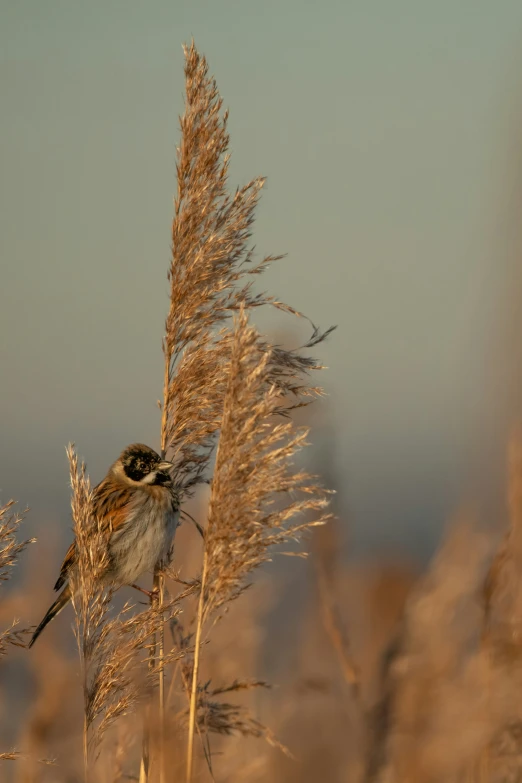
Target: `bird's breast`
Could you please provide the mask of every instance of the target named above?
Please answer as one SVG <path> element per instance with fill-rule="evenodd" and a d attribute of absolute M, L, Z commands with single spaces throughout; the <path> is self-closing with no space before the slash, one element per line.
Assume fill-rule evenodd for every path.
<path fill-rule="evenodd" d="M 164 560 L 168 554 L 179 519 L 179 510 L 174 510 L 171 504 L 159 502 L 151 495 L 144 495 L 144 500 L 140 500 L 131 510 L 127 522 L 118 530 L 113 533 L 110 544 L 111 564 L 111 580 L 123 585 L 134 582 L 147 572 L 152 572 L 158 561 Z"/>

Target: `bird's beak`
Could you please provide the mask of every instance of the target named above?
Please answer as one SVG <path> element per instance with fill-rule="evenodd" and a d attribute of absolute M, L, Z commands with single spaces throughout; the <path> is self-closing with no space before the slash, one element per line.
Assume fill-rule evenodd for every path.
<path fill-rule="evenodd" d="M 165 472 L 169 472 L 174 466 L 174 464 L 170 462 L 166 461 L 161 461 L 157 466 L 157 470 L 159 470 Z"/>

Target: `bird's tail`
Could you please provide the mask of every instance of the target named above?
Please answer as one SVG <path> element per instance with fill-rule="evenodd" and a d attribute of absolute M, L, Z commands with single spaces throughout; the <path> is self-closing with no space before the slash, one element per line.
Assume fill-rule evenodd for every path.
<path fill-rule="evenodd" d="M 50 622 L 59 614 L 69 601 L 71 597 L 70 585 L 67 585 L 60 594 L 56 600 L 49 609 L 35 631 L 29 643 L 28 647 L 30 648 L 47 625 Z"/>

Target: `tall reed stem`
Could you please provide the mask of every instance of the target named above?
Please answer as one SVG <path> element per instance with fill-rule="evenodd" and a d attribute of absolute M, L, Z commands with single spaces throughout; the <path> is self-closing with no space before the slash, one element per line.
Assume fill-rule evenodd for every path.
<path fill-rule="evenodd" d="M 139 783 L 149 783 L 150 763 L 150 742 L 151 734 L 150 730 L 151 712 L 150 700 L 144 711 L 143 724 L 142 751 L 142 755 L 140 767 Z M 149 667 L 151 666 L 155 656 L 155 642 L 154 640 L 150 653 Z"/>
<path fill-rule="evenodd" d="M 163 670 L 164 642 L 163 618 L 161 618 L 160 625 L 154 637 L 149 654 L 149 669 L 153 669 L 159 662 L 159 725 L 160 729 L 159 738 L 159 771 L 160 783 L 164 783 L 165 779 L 164 746 L 164 674 Z M 149 701 L 144 714 L 142 749 L 142 755 L 140 769 L 139 783 L 149 783 L 150 778 L 151 738 L 151 723 L 152 715 L 151 702 Z M 151 607 L 157 601 L 163 604 L 164 588 L 164 578 L 162 572 L 156 567 L 153 582 L 153 593 L 151 597 Z"/>
<path fill-rule="evenodd" d="M 159 759 L 159 783 L 165 783 L 165 690 L 164 655 L 164 618 L 162 613 L 159 620 L 158 637 L 158 649 L 157 664 L 159 667 L 159 745 L 158 751 Z M 157 568 L 154 577 L 154 588 L 157 590 L 156 599 L 162 607 L 164 600 L 164 574 Z"/>
<path fill-rule="evenodd" d="M 88 783 L 89 779 L 89 772 L 88 749 L 88 737 L 87 714 L 84 709 L 83 735 L 83 754 L 84 776 L 84 783 Z"/>
<path fill-rule="evenodd" d="M 148 783 L 149 778 L 150 750 L 150 734 L 148 728 L 148 716 L 150 713 L 148 706 L 145 712 L 142 747 L 142 755 L 140 767 L 139 783 Z"/>
<path fill-rule="evenodd" d="M 198 607 L 196 635 L 191 689 L 187 752 L 186 777 L 186 783 L 191 783 L 192 779 L 193 763 L 193 752 L 198 696 L 198 682 L 202 628 L 203 624 L 204 602 L 204 596 L 208 567 L 208 560 L 207 551 L 205 548 Z"/>
<path fill-rule="evenodd" d="M 88 695 L 87 674 L 85 658 L 85 650 L 82 641 L 78 636 L 78 645 L 81 667 L 82 684 L 84 701 L 83 720 L 82 745 L 83 755 L 84 783 L 88 783 L 89 779 L 88 737 L 88 720 L 87 711 Z M 84 602 L 84 597 L 82 596 L 80 601 Z"/>

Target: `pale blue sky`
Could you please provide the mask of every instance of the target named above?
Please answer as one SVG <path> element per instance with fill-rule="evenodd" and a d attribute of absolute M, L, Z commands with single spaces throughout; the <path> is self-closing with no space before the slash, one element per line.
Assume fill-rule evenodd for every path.
<path fill-rule="evenodd" d="M 490 377 L 495 374 L 495 336 L 517 235 L 522 129 L 522 6 L 520 2 L 386 0 L 217 2 L 3 0 L 0 4 L 0 92 L 2 112 L 0 176 L 0 500 L 13 495 L 32 505 L 34 520 L 57 518 L 66 526 L 67 479 L 63 446 L 74 439 L 97 480 L 125 443 L 139 439 L 156 445 L 159 422 L 155 405 L 162 377 L 160 343 L 167 302 L 166 272 L 175 177 L 174 154 L 183 89 L 181 44 L 192 36 L 210 63 L 230 112 L 233 186 L 261 173 L 268 177 L 254 239 L 260 252 L 290 254 L 265 281 L 274 292 L 324 326 L 337 322 L 339 329 L 321 353 L 330 369 L 325 379 L 331 397 L 320 415 L 334 421 L 330 455 L 338 466 L 342 501 L 350 511 L 356 542 L 413 547 L 433 533 L 465 489 L 478 444 L 492 438 Z M 285 326 L 275 315 L 262 326 Z"/>

